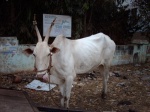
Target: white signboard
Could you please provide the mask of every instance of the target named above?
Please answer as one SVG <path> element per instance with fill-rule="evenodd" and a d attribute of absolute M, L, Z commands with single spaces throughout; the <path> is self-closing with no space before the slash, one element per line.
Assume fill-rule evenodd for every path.
<path fill-rule="evenodd" d="M 56 20 L 53 27 L 52 28 L 51 32 L 50 33 L 50 37 L 56 37 L 58 35 L 62 34 L 67 37 L 71 37 L 71 27 L 72 29 L 71 24 L 72 26 L 71 21 L 72 23 L 71 18 L 71 16 L 58 15 L 48 14 L 43 14 L 43 36 L 45 36 L 48 30 L 48 29 L 50 26 L 53 20 L 56 18 Z"/>

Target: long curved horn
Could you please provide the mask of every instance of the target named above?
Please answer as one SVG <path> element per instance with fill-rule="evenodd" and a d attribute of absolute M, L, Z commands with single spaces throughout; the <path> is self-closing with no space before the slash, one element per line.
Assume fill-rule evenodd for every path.
<path fill-rule="evenodd" d="M 38 42 L 42 42 L 42 38 L 40 34 L 39 30 L 37 26 L 36 15 L 34 13 L 34 19 L 33 24 L 36 31 L 37 36 L 38 38 Z"/>
<path fill-rule="evenodd" d="M 48 43 L 49 35 L 51 31 L 52 27 L 53 26 L 56 19 L 56 17 L 51 24 L 49 28 L 45 37 L 44 41 Z"/>

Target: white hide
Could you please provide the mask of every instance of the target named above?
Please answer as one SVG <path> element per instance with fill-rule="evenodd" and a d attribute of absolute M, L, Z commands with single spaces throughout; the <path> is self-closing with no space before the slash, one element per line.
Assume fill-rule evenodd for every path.
<path fill-rule="evenodd" d="M 66 107 L 69 107 L 69 101 L 71 90 L 71 88 L 73 81 L 77 74 L 85 73 L 90 71 L 96 67 L 98 67 L 100 65 L 104 65 L 104 69 L 103 69 L 102 73 L 104 73 L 103 90 L 103 91 L 105 95 L 107 91 L 107 87 L 108 73 L 109 67 L 113 58 L 115 50 L 116 45 L 115 44 L 108 36 L 102 33 L 99 33 L 88 37 L 76 40 L 70 40 L 61 35 L 57 36 L 53 43 L 51 45 L 61 50 L 53 55 L 52 58 L 52 64 L 51 75 L 52 73 L 50 82 L 58 84 L 60 88 L 61 93 L 63 97 L 61 100 L 61 105 L 64 106 L 65 97 L 66 99 Z M 47 80 L 48 82 L 48 75 L 46 74 L 43 78 Z"/>
<path fill-rule="evenodd" d="M 112 59 L 114 55 L 115 49 L 115 43 L 106 35 L 102 33 L 97 33 L 99 34 L 94 35 L 84 38 L 76 40 L 70 40 L 66 38 L 61 35 L 56 37 L 55 41 L 51 44 L 54 46 L 60 49 L 61 50 L 57 53 L 53 55 L 52 60 L 52 64 L 60 73 L 68 76 L 69 75 L 70 77 L 70 74 L 67 73 L 73 71 L 77 74 L 85 73 L 102 64 L 102 65 L 106 65 L 110 66 Z"/>
<path fill-rule="evenodd" d="M 113 40 L 112 40 L 106 35 L 102 33 L 99 33 L 88 37 L 76 40 L 72 40 L 68 39 L 61 35 L 57 36 L 54 41 L 49 48 L 47 43 L 43 42 L 38 42 L 34 50 L 36 65 L 37 70 L 42 70 L 47 69 L 49 65 L 50 59 L 49 55 L 50 51 L 49 49 L 53 49 L 53 47 L 55 47 L 60 50 L 59 51 L 55 53 L 53 53 L 52 58 L 52 65 L 50 78 L 50 82 L 53 83 L 58 84 L 62 96 L 61 101 L 61 105 L 67 107 L 68 109 L 69 105 L 69 102 L 73 81 L 77 74 L 85 73 L 90 71 L 96 67 L 100 66 L 98 65 L 103 65 L 102 74 L 104 75 L 103 84 L 103 93 L 106 94 L 107 90 L 107 83 L 109 72 L 109 68 L 114 55 L 116 45 L 115 44 Z M 46 72 L 48 71 L 45 71 L 41 73 L 37 73 L 37 75 L 41 75 L 46 74 L 43 76 L 43 79 L 49 82 L 48 74 Z"/>

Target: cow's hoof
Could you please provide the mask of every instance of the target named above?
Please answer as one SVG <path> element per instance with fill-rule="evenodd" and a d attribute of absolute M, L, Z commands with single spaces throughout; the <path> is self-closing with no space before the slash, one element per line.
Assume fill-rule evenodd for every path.
<path fill-rule="evenodd" d="M 107 96 L 104 92 L 102 92 L 101 97 L 102 99 L 106 99 L 106 95 Z"/>

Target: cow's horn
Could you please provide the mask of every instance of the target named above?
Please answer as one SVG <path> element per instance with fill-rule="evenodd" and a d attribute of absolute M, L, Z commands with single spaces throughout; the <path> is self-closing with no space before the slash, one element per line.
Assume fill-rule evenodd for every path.
<path fill-rule="evenodd" d="M 37 32 L 38 42 L 42 42 L 42 38 L 38 29 L 37 26 L 35 26 L 36 34 Z"/>
<path fill-rule="evenodd" d="M 56 17 L 51 24 L 48 30 L 44 40 L 46 42 L 48 42 L 50 31 L 51 33 L 52 26 L 53 26 L 56 19 Z"/>
<path fill-rule="evenodd" d="M 33 24 L 35 28 L 38 39 L 38 42 L 42 42 L 42 38 L 39 31 L 37 26 L 36 15 L 34 13 L 34 19 Z"/>

